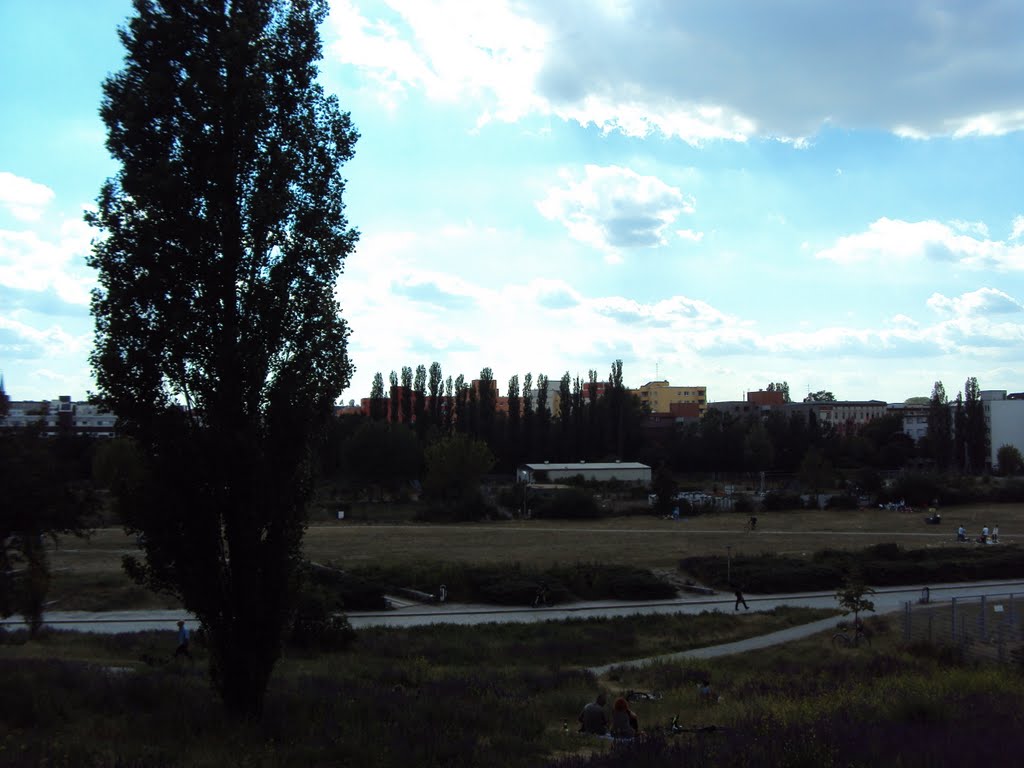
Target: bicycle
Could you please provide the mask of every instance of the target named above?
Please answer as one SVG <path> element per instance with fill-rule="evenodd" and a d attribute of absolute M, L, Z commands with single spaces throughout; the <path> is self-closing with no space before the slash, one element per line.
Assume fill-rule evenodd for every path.
<path fill-rule="evenodd" d="M 846 627 L 840 623 L 840 631 L 836 632 L 832 637 L 832 641 L 833 647 L 840 648 L 857 648 L 863 645 L 870 648 L 871 644 L 870 637 L 865 628 L 862 622 L 857 622 L 851 627 Z"/>

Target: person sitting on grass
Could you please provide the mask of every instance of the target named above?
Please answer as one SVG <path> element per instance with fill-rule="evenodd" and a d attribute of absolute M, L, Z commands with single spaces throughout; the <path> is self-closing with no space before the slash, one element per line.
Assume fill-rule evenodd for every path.
<path fill-rule="evenodd" d="M 714 704 L 716 700 L 709 680 L 706 678 L 701 681 L 698 687 L 698 699 L 701 704 L 707 706 Z"/>
<path fill-rule="evenodd" d="M 605 711 L 606 697 L 604 693 L 599 693 L 594 701 L 585 705 L 578 718 L 580 725 L 579 732 L 602 736 L 608 732 L 608 719 Z"/>
<path fill-rule="evenodd" d="M 611 734 L 614 738 L 621 739 L 630 739 L 636 737 L 639 733 L 639 725 L 637 715 L 631 711 L 625 698 L 620 697 L 614 702 L 611 720 Z"/>

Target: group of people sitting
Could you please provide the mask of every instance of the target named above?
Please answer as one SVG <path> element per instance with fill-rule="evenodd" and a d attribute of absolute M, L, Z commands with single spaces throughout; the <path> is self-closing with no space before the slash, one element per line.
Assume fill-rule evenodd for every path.
<path fill-rule="evenodd" d="M 630 708 L 626 697 L 615 698 L 610 714 L 606 711 L 607 697 L 604 693 L 598 693 L 595 700 L 585 705 L 578 717 L 579 723 L 579 732 L 614 739 L 632 739 L 642 735 L 637 715 Z M 705 677 L 698 683 L 697 696 L 699 704 L 706 706 L 717 704 L 722 699 L 712 687 L 709 679 Z M 677 715 L 671 726 L 673 731 L 679 731 Z M 635 692 L 628 692 L 625 696 L 630 696 Z"/>
<path fill-rule="evenodd" d="M 973 540 L 983 544 L 998 543 L 999 539 L 999 528 L 997 524 L 990 530 L 989 526 L 984 526 L 980 536 Z M 962 542 L 968 542 L 969 538 L 965 527 L 961 524 L 957 530 L 957 541 Z"/>
<path fill-rule="evenodd" d="M 584 707 L 579 716 L 580 732 L 601 736 L 609 736 L 616 739 L 631 739 L 641 734 L 637 716 L 630 708 L 625 698 L 619 697 L 613 702 L 610 718 L 606 712 L 607 698 L 604 693 L 599 693 L 594 702 L 590 702 Z"/>

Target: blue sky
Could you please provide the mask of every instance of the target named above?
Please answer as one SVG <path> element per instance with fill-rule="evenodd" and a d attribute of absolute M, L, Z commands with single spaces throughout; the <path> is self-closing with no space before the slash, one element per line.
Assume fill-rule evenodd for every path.
<path fill-rule="evenodd" d="M 706 385 L 711 400 L 736 399 L 773 381 L 788 381 L 794 396 L 825 388 L 841 399 L 901 400 L 928 395 L 937 379 L 953 397 L 973 375 L 984 389 L 1024 390 L 1024 5 L 1006 0 L 827 3 L 794 0 L 657 2 L 617 0 L 332 0 L 320 79 L 350 113 L 362 136 L 347 170 L 349 219 L 362 235 L 338 285 L 357 372 L 343 400 L 367 396 L 373 374 L 438 361 L 446 375 L 472 377 L 491 366 L 503 392 L 512 374 L 606 376 L 614 360 L 621 357 L 628 386 L 663 377 L 678 385 Z M 98 115 L 101 82 L 122 60 L 115 29 L 131 13 L 129 0 L 0 2 L 0 370 L 14 399 L 85 395 L 93 386 L 86 358 L 93 338 L 87 298 L 95 278 L 84 265 L 91 235 L 81 218 L 112 166 Z"/>

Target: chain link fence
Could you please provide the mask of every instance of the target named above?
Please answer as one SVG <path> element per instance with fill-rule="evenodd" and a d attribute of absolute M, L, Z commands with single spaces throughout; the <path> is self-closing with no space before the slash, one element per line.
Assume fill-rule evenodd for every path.
<path fill-rule="evenodd" d="M 995 593 L 974 597 L 935 599 L 926 587 L 916 602 L 909 601 L 904 604 L 903 619 L 903 636 L 906 643 L 921 642 L 958 648 L 967 658 L 984 659 L 1005 663 L 1024 661 L 1024 593 Z"/>

